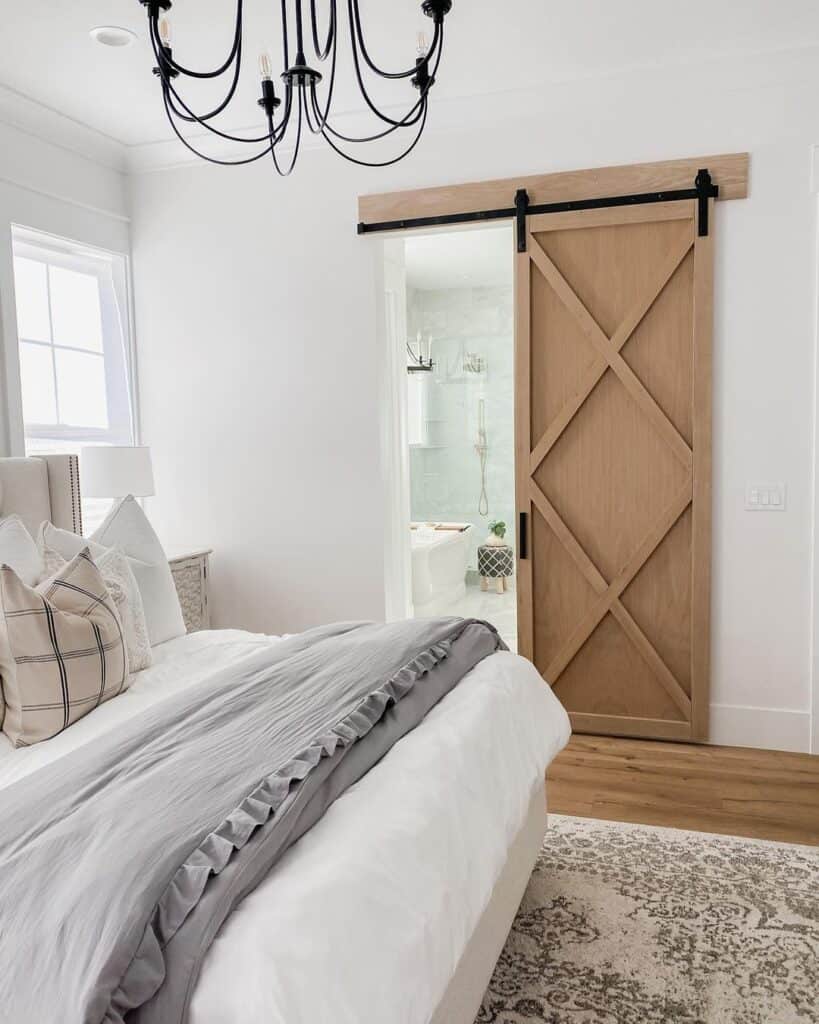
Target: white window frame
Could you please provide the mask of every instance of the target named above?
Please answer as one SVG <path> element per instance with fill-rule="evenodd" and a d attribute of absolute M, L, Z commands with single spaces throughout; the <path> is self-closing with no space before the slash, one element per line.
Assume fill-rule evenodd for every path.
<path fill-rule="evenodd" d="M 56 445 L 97 444 L 131 444 L 137 441 L 137 415 L 135 385 L 135 363 L 132 343 L 130 297 L 128 285 L 128 265 L 126 256 L 42 233 L 17 225 L 12 225 L 13 256 L 93 275 L 98 279 L 102 321 L 103 349 L 101 356 L 104 360 L 106 380 L 106 396 L 109 419 L 108 428 L 92 428 L 66 424 L 27 423 L 21 402 L 21 412 L 24 441 L 33 440 L 53 441 Z M 21 334 L 17 323 L 18 360 L 21 343 L 40 345 L 53 353 L 60 350 L 89 352 L 55 342 L 52 328 L 50 343 L 28 338 Z M 46 284 L 50 294 L 50 281 L 47 273 Z M 49 302 L 49 322 L 52 315 Z"/>

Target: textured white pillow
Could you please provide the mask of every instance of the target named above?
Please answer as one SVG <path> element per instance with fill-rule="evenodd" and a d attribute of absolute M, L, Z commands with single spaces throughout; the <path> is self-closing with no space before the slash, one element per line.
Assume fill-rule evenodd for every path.
<path fill-rule="evenodd" d="M 160 542 L 141 507 L 131 495 L 117 503 L 101 525 L 87 540 L 45 522 L 40 528 L 40 546 L 52 548 L 65 558 L 70 559 L 84 547 L 89 547 L 92 558 L 98 561 L 106 548 L 118 547 L 127 557 L 141 595 L 149 640 L 152 646 L 184 634 L 186 630 L 170 567 Z"/>
<path fill-rule="evenodd" d="M 128 559 L 118 548 L 111 548 L 103 551 L 95 561 L 98 569 L 113 600 L 123 628 L 127 648 L 129 668 L 131 673 L 143 670 L 152 664 L 152 655 L 141 595 Z M 67 563 L 63 556 L 52 548 L 42 545 L 41 550 L 45 574 L 49 579 L 58 575 Z M 38 585 L 38 590 L 48 583 Z"/>
<path fill-rule="evenodd" d="M 18 515 L 14 514 L 0 520 L 0 565 L 7 564 L 14 570 L 22 582 L 28 586 L 34 586 L 39 580 L 43 572 L 42 561 L 37 545 Z"/>

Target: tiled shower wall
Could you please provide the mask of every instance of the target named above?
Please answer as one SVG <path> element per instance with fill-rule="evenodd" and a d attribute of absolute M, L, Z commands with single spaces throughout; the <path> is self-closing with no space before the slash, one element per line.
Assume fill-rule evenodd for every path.
<path fill-rule="evenodd" d="M 434 371 L 415 375 L 424 389 L 426 443 L 410 447 L 411 491 L 411 517 L 418 521 L 444 520 L 474 523 L 470 567 L 477 568 L 477 546 L 486 538 L 488 522 L 498 518 L 507 522 L 507 542 L 514 546 L 514 429 L 513 294 L 511 284 L 507 287 L 460 288 L 441 290 L 412 290 L 407 291 L 407 328 L 414 349 L 419 329 L 425 342 L 430 337 Z M 488 443 L 486 474 L 488 513 L 482 517 L 478 511 L 480 491 L 480 463 L 475 448 L 478 438 L 478 403 L 481 396 L 485 402 L 485 418 Z M 486 368 L 479 372 L 470 372 L 468 356 L 482 357 Z"/>

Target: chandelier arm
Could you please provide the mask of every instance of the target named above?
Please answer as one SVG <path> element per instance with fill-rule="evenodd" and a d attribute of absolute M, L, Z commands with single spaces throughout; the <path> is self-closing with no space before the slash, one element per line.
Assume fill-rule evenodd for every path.
<path fill-rule="evenodd" d="M 310 113 L 309 104 L 305 106 L 308 123 L 312 132 L 319 135 L 327 124 L 333 97 L 337 66 L 337 54 L 338 48 L 337 37 L 335 33 L 332 42 L 332 61 L 327 95 L 323 113 L 321 111 L 317 96 L 315 79 L 310 80 L 310 99 L 317 122 L 315 130 L 310 123 Z M 336 0 L 332 0 L 333 21 L 335 21 Z"/>
<path fill-rule="evenodd" d="M 326 128 L 334 137 L 343 141 L 354 143 L 364 143 L 381 139 L 387 136 L 401 127 L 410 127 L 418 123 L 423 114 L 423 105 L 436 74 L 441 60 L 443 47 L 441 45 L 436 56 L 436 61 L 428 85 L 422 90 L 418 100 L 401 121 L 379 133 L 363 137 L 356 137 L 346 136 L 333 128 L 327 123 Z"/>
<path fill-rule="evenodd" d="M 292 172 L 295 166 L 299 153 L 302 134 L 303 99 L 302 94 L 303 90 L 303 86 L 299 88 L 299 109 L 297 127 L 297 133 L 295 145 L 289 167 L 284 172 L 279 164 L 275 150 L 275 146 L 271 146 L 270 151 L 275 168 L 280 177 L 288 177 Z"/>
<path fill-rule="evenodd" d="M 172 78 L 160 70 L 160 75 L 167 84 L 172 94 L 171 107 L 176 117 L 189 123 L 197 123 L 203 126 L 208 127 L 205 123 L 222 113 L 231 102 L 236 92 L 241 70 L 242 44 L 240 40 L 233 78 L 227 94 L 222 102 L 215 108 L 206 114 L 197 115 L 182 101 L 173 84 Z M 162 69 L 163 57 L 153 47 L 159 68 Z M 175 107 L 174 99 L 179 102 L 187 113 L 183 113 Z M 250 141 L 260 142 L 265 140 L 261 137 Z"/>
<path fill-rule="evenodd" d="M 385 123 L 394 126 L 399 126 L 400 123 L 382 112 L 375 106 L 368 93 L 364 82 L 360 64 L 356 42 L 356 34 L 354 28 L 351 31 L 351 44 L 355 73 L 362 96 L 369 107 L 376 116 Z M 354 0 L 348 0 L 348 8 L 350 15 L 351 23 L 353 18 L 353 6 Z M 412 70 L 417 72 L 417 68 Z"/>
<path fill-rule="evenodd" d="M 306 122 L 309 130 L 312 134 L 321 134 L 320 120 L 314 106 L 313 109 L 313 116 L 316 116 L 316 125 L 314 126 L 311 114 L 311 109 L 312 103 L 309 104 L 305 103 L 304 110 Z"/>
<path fill-rule="evenodd" d="M 249 137 L 236 136 L 221 130 L 208 123 L 207 119 L 196 115 L 183 99 L 173 84 L 172 80 L 161 74 L 163 88 L 163 92 L 167 92 L 166 108 L 170 109 L 176 117 L 189 123 L 196 123 L 209 132 L 223 139 L 234 142 L 248 144 L 257 144 L 265 142 L 274 144 L 279 140 L 275 136 L 281 131 L 285 124 L 289 109 L 289 104 L 285 109 L 283 120 L 273 134 Z M 177 108 L 177 103 L 182 108 L 183 114 Z"/>
<path fill-rule="evenodd" d="M 179 73 L 189 77 L 201 79 L 213 79 L 221 76 L 232 64 L 241 45 L 243 18 L 243 0 L 237 0 L 237 12 L 233 43 L 229 55 L 220 67 L 210 72 L 201 72 L 189 69 L 177 62 L 172 56 L 166 55 L 165 58 L 169 66 Z M 160 42 L 158 26 L 159 16 L 158 7 L 152 13 L 149 5 L 149 19 L 150 33 L 155 45 Z"/>
<path fill-rule="evenodd" d="M 328 28 L 327 37 L 324 47 L 321 47 L 318 36 L 318 26 L 316 8 L 316 0 L 310 0 L 311 4 L 311 25 L 314 49 L 317 57 L 320 61 L 324 61 L 329 54 L 331 45 L 334 45 L 335 41 L 337 25 L 336 22 L 336 0 L 330 0 L 330 23 Z"/>
<path fill-rule="evenodd" d="M 168 83 L 169 103 L 170 109 L 179 120 L 197 124 L 212 134 L 228 141 L 247 144 L 257 144 L 267 142 L 275 144 L 278 140 L 277 136 L 284 125 L 284 121 L 271 133 L 259 136 L 248 137 L 236 136 L 216 128 L 192 113 L 172 84 Z M 185 116 L 176 109 L 176 103 L 182 106 L 183 110 L 190 112 L 190 116 Z"/>
<path fill-rule="evenodd" d="M 255 162 L 263 158 L 273 151 L 272 145 L 268 145 L 260 152 L 251 157 L 238 160 L 223 160 L 207 156 L 198 150 L 186 140 L 179 130 L 168 107 L 167 93 L 163 90 L 163 100 L 167 117 L 173 131 L 181 143 L 196 156 L 210 163 L 222 166 L 240 166 Z"/>
<path fill-rule="evenodd" d="M 351 0 L 350 8 L 351 26 L 351 31 L 357 38 L 365 62 L 375 74 L 386 79 L 403 79 L 412 77 L 418 72 L 417 64 L 405 71 L 399 72 L 387 72 L 377 66 L 371 58 L 365 44 L 361 22 L 359 6 L 359 0 Z M 427 62 L 431 59 L 440 39 L 440 30 L 441 24 L 436 19 L 434 30 L 433 40 L 426 58 Z"/>
<path fill-rule="evenodd" d="M 437 50 L 435 63 L 429 82 L 422 90 L 418 100 L 401 120 L 392 123 L 390 127 L 381 132 L 368 136 L 358 138 L 344 135 L 330 126 L 328 119 L 330 110 L 336 69 L 337 38 L 333 46 L 333 61 L 328 95 L 323 114 L 321 111 L 315 86 L 315 82 L 311 82 L 311 101 L 314 115 L 319 126 L 318 131 L 311 126 L 311 130 L 317 134 L 326 128 L 334 137 L 340 140 L 353 143 L 364 143 L 381 139 L 402 127 L 410 127 L 418 123 L 423 114 L 423 102 L 436 75 L 442 57 L 442 44 Z M 308 106 L 307 111 L 308 124 L 310 122 L 310 111 Z M 332 0 L 334 10 L 336 5 L 336 0 Z"/>
<path fill-rule="evenodd" d="M 296 59 L 298 64 L 299 59 L 299 55 L 304 53 L 303 30 L 303 21 L 301 0 L 295 0 L 296 42 Z"/>
<path fill-rule="evenodd" d="M 333 128 L 328 121 L 324 121 L 324 126 L 330 134 L 342 141 L 353 143 L 365 143 L 382 139 L 402 128 L 411 127 L 418 123 L 423 114 L 423 103 L 426 96 L 426 90 L 403 119 L 399 123 L 387 128 L 383 131 L 369 136 L 357 137 L 347 136 Z M 318 102 L 314 100 L 314 108 Z M 318 113 L 316 108 L 313 113 Z"/>
<path fill-rule="evenodd" d="M 281 14 L 282 26 L 283 48 L 283 67 L 286 69 L 290 67 L 288 33 L 288 25 L 286 0 L 281 0 Z"/>
<path fill-rule="evenodd" d="M 408 156 L 417 145 L 423 133 L 426 121 L 428 106 L 427 101 L 425 96 L 423 107 L 423 115 L 419 129 L 415 137 L 408 147 L 400 154 L 396 157 L 387 161 L 375 162 L 366 161 L 355 158 L 346 153 L 338 146 L 333 141 L 326 133 L 323 133 L 324 137 L 327 142 L 336 153 L 348 161 L 359 166 L 378 168 L 393 165 Z"/>
<path fill-rule="evenodd" d="M 380 119 L 394 128 L 402 127 L 408 124 L 417 123 L 417 119 L 408 121 L 404 119 L 397 121 L 377 109 L 368 94 L 361 74 L 354 35 L 353 34 L 352 45 L 354 62 L 357 78 L 362 95 L 370 108 Z M 430 88 L 434 82 L 442 58 L 444 37 L 443 24 L 435 26 L 439 33 L 439 43 L 435 58 L 435 64 L 421 93 L 418 104 L 413 107 L 408 116 L 412 117 L 412 113 L 427 96 Z M 370 141 L 369 137 L 359 140 L 350 138 L 345 141 Z M 348 0 L 348 6 L 352 6 L 353 0 Z M 385 131 L 382 136 L 390 133 Z M 372 139 L 380 137 L 376 135 Z"/>

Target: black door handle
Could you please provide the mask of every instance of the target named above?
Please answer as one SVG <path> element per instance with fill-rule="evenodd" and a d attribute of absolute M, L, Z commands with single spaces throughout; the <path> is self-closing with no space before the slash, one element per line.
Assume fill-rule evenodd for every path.
<path fill-rule="evenodd" d="M 524 560 L 528 558 L 528 539 L 527 535 L 528 521 L 528 514 L 525 512 L 520 512 L 519 515 L 518 547 L 519 559 Z"/>

